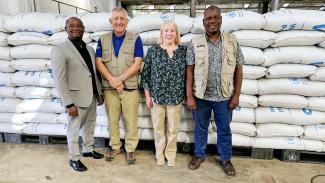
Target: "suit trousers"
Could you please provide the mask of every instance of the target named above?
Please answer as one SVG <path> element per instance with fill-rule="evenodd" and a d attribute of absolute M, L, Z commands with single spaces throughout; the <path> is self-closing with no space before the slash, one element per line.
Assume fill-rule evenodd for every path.
<path fill-rule="evenodd" d="M 166 158 L 169 162 L 174 162 L 176 158 L 177 144 L 177 140 L 178 132 L 180 124 L 180 115 L 181 111 L 182 103 L 175 105 L 159 105 L 154 103 L 151 111 L 151 115 L 153 123 L 154 131 L 155 146 L 156 154 L 156 159 L 161 161 Z"/>
<path fill-rule="evenodd" d="M 72 160 L 76 161 L 80 159 L 79 137 L 80 131 L 81 129 L 82 143 L 82 152 L 86 153 L 87 152 L 92 152 L 93 150 L 94 138 L 94 132 L 96 121 L 96 100 L 94 96 L 93 99 L 89 107 L 78 107 L 78 116 L 74 117 L 68 116 L 69 120 L 67 132 L 67 137 L 69 153 L 69 158 Z"/>
<path fill-rule="evenodd" d="M 134 152 L 137 146 L 139 140 L 138 129 L 138 121 L 139 95 L 139 90 L 132 90 L 128 91 L 124 90 L 121 94 L 114 90 L 104 90 L 104 96 L 106 109 L 108 114 L 109 126 L 109 132 L 110 140 L 109 145 L 114 149 L 121 149 L 122 143 L 120 140 L 120 130 L 119 121 L 122 113 L 125 129 L 125 150 L 128 152 Z"/>

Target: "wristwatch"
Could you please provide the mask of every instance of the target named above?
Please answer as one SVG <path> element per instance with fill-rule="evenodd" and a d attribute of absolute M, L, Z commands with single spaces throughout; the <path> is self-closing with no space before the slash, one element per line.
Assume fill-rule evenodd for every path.
<path fill-rule="evenodd" d="M 125 78 L 124 74 L 123 74 L 119 76 L 119 80 L 120 79 L 124 82 L 126 80 L 126 76 Z"/>

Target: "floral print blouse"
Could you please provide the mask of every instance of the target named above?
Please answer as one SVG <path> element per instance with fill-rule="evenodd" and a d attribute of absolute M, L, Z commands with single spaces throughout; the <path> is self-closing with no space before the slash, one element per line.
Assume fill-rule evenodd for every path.
<path fill-rule="evenodd" d="M 153 45 L 155 46 L 150 47 L 146 56 L 144 60 L 144 67 L 141 76 L 141 85 L 144 89 L 148 89 L 153 100 L 156 104 L 163 105 L 176 105 L 182 102 L 184 98 L 185 92 L 185 83 L 186 61 L 186 57 L 187 47 L 179 45 L 177 49 L 174 50 L 173 56 L 174 57 L 170 58 L 166 50 L 162 48 L 158 45 Z"/>

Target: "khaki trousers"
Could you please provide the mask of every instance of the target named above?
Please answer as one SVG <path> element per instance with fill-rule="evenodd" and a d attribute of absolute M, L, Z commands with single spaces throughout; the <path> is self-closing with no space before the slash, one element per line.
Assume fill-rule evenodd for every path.
<path fill-rule="evenodd" d="M 74 161 L 76 161 L 80 159 L 79 138 L 79 134 L 81 129 L 82 142 L 83 140 L 82 147 L 82 152 L 92 152 L 93 150 L 94 138 L 94 132 L 96 121 L 96 100 L 94 96 L 92 102 L 89 107 L 78 107 L 78 116 L 74 117 L 68 116 L 69 121 L 68 125 L 67 134 L 67 138 L 69 153 L 69 158 Z"/>
<path fill-rule="evenodd" d="M 139 140 L 138 131 L 138 120 L 139 94 L 139 90 L 125 91 L 125 90 L 120 94 L 115 90 L 104 90 L 104 96 L 106 109 L 108 114 L 109 126 L 109 132 L 110 140 L 109 145 L 114 149 L 121 149 L 122 143 L 120 140 L 120 130 L 119 121 L 122 113 L 124 119 L 125 127 L 125 148 L 127 152 L 134 152 L 137 146 Z"/>
<path fill-rule="evenodd" d="M 154 104 L 151 110 L 151 115 L 153 123 L 154 131 L 155 144 L 156 154 L 156 160 L 164 160 L 165 157 L 169 161 L 175 161 L 177 148 L 177 139 L 180 122 L 180 116 L 182 103 L 177 105 L 159 105 L 154 103 Z"/>

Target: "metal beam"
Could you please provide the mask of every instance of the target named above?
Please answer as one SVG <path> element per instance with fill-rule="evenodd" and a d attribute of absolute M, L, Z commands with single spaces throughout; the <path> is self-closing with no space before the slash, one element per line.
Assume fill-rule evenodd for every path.
<path fill-rule="evenodd" d="M 278 10 L 279 6 L 279 0 L 272 0 L 271 3 L 271 11 L 273 11 Z"/>
<path fill-rule="evenodd" d="M 194 17 L 192 18 L 196 17 L 195 11 L 196 12 L 195 0 L 191 0 L 190 3 L 190 17 Z"/>

